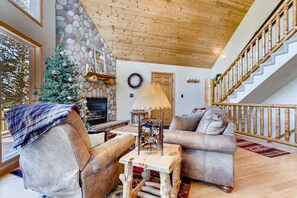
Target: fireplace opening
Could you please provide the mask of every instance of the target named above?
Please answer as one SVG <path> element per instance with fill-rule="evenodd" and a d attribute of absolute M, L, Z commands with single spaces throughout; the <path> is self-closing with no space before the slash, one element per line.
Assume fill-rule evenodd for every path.
<path fill-rule="evenodd" d="M 94 125 L 107 122 L 107 98 L 86 98 L 87 102 L 87 106 L 88 108 L 90 113 L 87 119 L 87 121 L 90 125 Z"/>

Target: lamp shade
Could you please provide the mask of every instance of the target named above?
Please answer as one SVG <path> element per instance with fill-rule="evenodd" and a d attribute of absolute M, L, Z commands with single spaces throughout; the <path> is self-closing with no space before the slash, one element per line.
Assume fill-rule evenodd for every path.
<path fill-rule="evenodd" d="M 148 110 L 163 109 L 167 109 L 171 108 L 171 105 L 168 100 L 164 92 L 159 84 L 153 83 L 151 84 L 146 84 L 142 86 L 132 106 L 132 110 Z"/>

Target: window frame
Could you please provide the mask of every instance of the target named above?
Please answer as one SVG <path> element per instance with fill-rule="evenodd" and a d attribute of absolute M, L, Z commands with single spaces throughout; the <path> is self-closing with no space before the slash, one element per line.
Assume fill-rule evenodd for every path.
<path fill-rule="evenodd" d="M 12 0 L 8 0 L 8 2 L 9 2 L 13 5 L 23 13 L 36 23 L 40 26 L 43 27 L 43 0 L 40 0 L 40 4 L 39 8 L 40 12 L 40 20 L 37 19 L 32 15 L 21 7 L 15 2 Z"/>
<path fill-rule="evenodd" d="M 38 83 L 42 81 L 42 74 L 41 76 L 37 75 L 38 67 L 40 67 L 40 72 L 42 72 L 42 45 L 31 38 L 29 37 L 5 23 L 1 21 L 0 22 L 0 29 L 3 30 L 11 35 L 16 37 L 21 40 L 22 40 L 32 46 L 35 49 L 32 51 L 36 52 L 29 57 L 31 63 L 29 69 L 29 79 L 30 77 L 29 84 L 30 88 L 29 97 L 29 103 L 34 102 L 35 98 L 32 92 L 34 88 Z M 19 166 L 18 159 L 19 161 L 19 154 L 17 154 L 4 160 L 2 158 L 2 137 L 0 133 L 0 176 Z M 0 120 L 2 120 L 2 113 L 0 112 Z M 0 103 L 0 110 L 1 112 L 2 106 L 1 101 Z M 38 79 L 38 77 L 41 78 L 41 79 Z M 30 50 L 31 51 L 32 47 Z"/>

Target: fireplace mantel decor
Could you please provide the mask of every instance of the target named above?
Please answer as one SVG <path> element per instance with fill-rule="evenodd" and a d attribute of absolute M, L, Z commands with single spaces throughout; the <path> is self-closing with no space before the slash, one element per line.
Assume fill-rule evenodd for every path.
<path fill-rule="evenodd" d="M 103 80 L 105 84 L 111 85 L 115 85 L 116 83 L 116 77 L 111 75 L 99 73 L 89 71 L 89 72 L 84 71 L 83 73 L 82 71 L 82 74 L 86 79 L 87 80 L 90 82 L 96 82 L 100 80 Z"/>

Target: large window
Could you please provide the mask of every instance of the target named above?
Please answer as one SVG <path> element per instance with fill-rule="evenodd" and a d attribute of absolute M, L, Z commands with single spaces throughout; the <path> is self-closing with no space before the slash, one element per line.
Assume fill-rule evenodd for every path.
<path fill-rule="evenodd" d="M 40 57 L 40 45 L 29 38 L 25 36 L 8 26 L 0 22 L 0 96 L 0 136 L 0 166 L 17 155 L 17 150 L 13 148 L 13 141 L 11 136 L 8 131 L 6 122 L 3 118 L 4 113 L 12 107 L 19 104 L 23 104 L 31 102 L 34 99 L 32 93 L 36 81 L 35 76 L 35 69 L 38 62 L 37 57 Z"/>
<path fill-rule="evenodd" d="M 7 0 L 10 2 L 20 10 L 24 13 L 30 18 L 41 26 L 42 26 L 42 0 Z"/>

